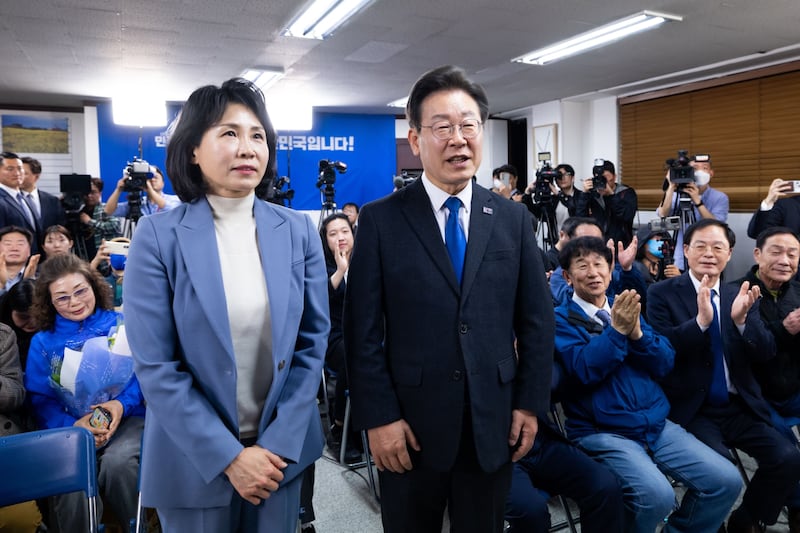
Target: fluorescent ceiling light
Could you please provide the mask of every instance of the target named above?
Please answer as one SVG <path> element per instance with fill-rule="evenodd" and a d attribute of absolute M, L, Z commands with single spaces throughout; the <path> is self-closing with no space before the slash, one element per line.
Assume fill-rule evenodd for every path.
<path fill-rule="evenodd" d="M 159 127 L 167 125 L 167 110 L 165 100 L 154 97 L 130 94 L 118 96 L 112 98 L 112 110 L 113 122 L 118 125 L 128 126 L 149 127 Z"/>
<path fill-rule="evenodd" d="M 404 108 L 406 107 L 409 96 L 405 96 L 405 97 L 398 99 L 388 103 L 387 106 L 391 107 Z"/>
<path fill-rule="evenodd" d="M 542 65 L 601 46 L 639 32 L 654 28 L 658 26 L 667 20 L 681 21 L 683 17 L 649 11 L 639 13 L 613 22 L 558 43 L 529 53 L 514 59 L 511 61 L 531 64 Z"/>
<path fill-rule="evenodd" d="M 248 69 L 241 73 L 240 77 L 251 81 L 263 91 L 265 91 L 285 75 L 282 71 L 274 69 L 255 69 Z"/>
<path fill-rule="evenodd" d="M 329 36 L 343 23 L 362 9 L 373 0 L 314 0 L 284 31 L 281 35 L 317 39 L 323 39 Z"/>

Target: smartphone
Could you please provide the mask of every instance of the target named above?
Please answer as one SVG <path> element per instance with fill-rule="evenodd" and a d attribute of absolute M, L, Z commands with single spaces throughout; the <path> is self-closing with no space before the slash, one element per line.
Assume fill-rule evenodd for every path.
<path fill-rule="evenodd" d="M 110 412 L 106 409 L 99 406 L 95 408 L 89 421 L 89 425 L 94 428 L 101 429 L 108 429 L 112 420 L 112 416 Z"/>
<path fill-rule="evenodd" d="M 789 182 L 793 185 L 792 186 L 791 192 L 794 193 L 800 193 L 800 180 L 793 180 Z"/>
<path fill-rule="evenodd" d="M 130 243 L 126 242 L 114 241 L 106 241 L 105 244 L 110 255 L 111 254 L 123 255 L 127 256 Z"/>

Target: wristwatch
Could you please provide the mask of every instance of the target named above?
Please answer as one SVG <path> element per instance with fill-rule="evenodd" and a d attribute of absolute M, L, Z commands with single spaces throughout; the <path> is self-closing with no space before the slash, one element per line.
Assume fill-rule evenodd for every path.
<path fill-rule="evenodd" d="M 701 198 L 701 201 L 700 199 L 699 203 L 694 204 L 696 208 L 697 207 L 698 208 L 704 205 L 704 203 Z"/>

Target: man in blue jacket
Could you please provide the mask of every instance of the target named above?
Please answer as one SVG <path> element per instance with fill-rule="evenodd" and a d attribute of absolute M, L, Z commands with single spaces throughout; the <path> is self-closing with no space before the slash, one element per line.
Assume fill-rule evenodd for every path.
<path fill-rule="evenodd" d="M 566 426 L 569 437 L 591 456 L 613 470 L 621 482 L 626 509 L 626 531 L 652 531 L 669 515 L 664 532 L 717 532 L 735 501 L 743 484 L 735 467 L 680 427 L 666 418 L 670 408 L 669 402 L 656 381 L 672 370 L 675 352 L 668 340 L 655 332 L 641 317 L 640 297 L 635 291 L 625 290 L 613 300 L 605 295 L 610 282 L 613 261 L 611 252 L 600 238 L 582 236 L 567 243 L 559 257 L 566 281 L 574 290 L 573 296 L 556 309 L 556 354 L 567 375 L 562 403 L 568 418 Z M 666 475 L 685 484 L 687 491 L 678 509 L 670 515 L 675 505 L 674 491 Z"/>

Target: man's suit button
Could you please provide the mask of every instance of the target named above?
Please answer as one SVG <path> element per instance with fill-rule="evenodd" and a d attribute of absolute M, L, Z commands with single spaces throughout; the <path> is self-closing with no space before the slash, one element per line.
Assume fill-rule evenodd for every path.
<path fill-rule="evenodd" d="M 285 360 L 281 360 L 278 365 L 278 370 L 281 371 L 285 366 Z"/>
<path fill-rule="evenodd" d="M 452 380 L 455 381 L 460 381 L 463 375 L 463 373 L 459 370 L 455 370 L 452 375 Z"/>
<path fill-rule="evenodd" d="M 468 331 L 468 325 L 464 323 L 461 323 L 459 328 L 459 332 L 462 334 L 466 334 Z"/>

